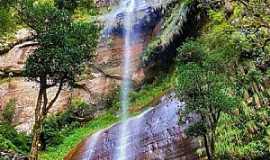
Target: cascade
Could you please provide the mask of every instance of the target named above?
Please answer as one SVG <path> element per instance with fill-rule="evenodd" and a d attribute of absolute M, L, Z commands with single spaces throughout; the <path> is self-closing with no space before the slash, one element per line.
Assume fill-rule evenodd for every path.
<path fill-rule="evenodd" d="M 130 63 L 131 53 L 132 38 L 133 34 L 137 34 L 133 31 L 133 23 L 135 19 L 135 12 L 134 14 L 135 6 L 135 0 L 131 0 L 129 1 L 124 1 L 121 3 L 127 3 L 127 7 L 126 14 L 124 18 L 124 32 L 125 30 L 124 36 L 125 42 L 124 46 L 123 65 L 122 69 L 123 69 L 122 73 L 123 81 L 121 87 L 121 95 L 120 99 L 121 105 L 121 118 L 122 124 L 120 128 L 120 134 L 118 147 L 119 149 L 115 152 L 116 154 L 114 157 L 115 160 L 125 160 L 126 158 L 126 146 L 128 142 L 128 136 L 127 136 L 129 131 L 128 124 L 128 120 L 127 122 L 128 116 L 129 99 L 128 96 L 130 91 L 131 83 L 131 67 Z"/>

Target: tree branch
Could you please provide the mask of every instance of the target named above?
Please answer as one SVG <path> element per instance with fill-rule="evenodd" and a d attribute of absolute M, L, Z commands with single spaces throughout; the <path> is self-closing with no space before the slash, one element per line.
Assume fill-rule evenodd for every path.
<path fill-rule="evenodd" d="M 59 96 L 60 95 L 64 82 L 63 84 L 63 80 L 61 80 L 56 94 L 55 96 L 50 102 L 46 108 L 46 112 L 48 112 L 55 102 Z"/>

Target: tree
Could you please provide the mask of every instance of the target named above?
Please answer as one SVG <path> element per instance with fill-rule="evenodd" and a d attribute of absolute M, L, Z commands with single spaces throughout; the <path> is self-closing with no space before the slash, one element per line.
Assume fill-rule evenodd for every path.
<path fill-rule="evenodd" d="M 180 122 L 185 122 L 187 118 L 195 116 L 196 120 L 187 128 L 186 133 L 189 135 L 203 138 L 208 159 L 211 160 L 215 158 L 215 153 L 216 131 L 218 123 L 222 113 L 231 113 L 238 105 L 238 99 L 235 95 L 235 83 L 230 79 L 234 74 L 234 67 L 239 57 L 240 52 L 239 51 L 243 44 L 238 42 L 243 38 L 237 34 L 229 25 L 222 23 L 222 25 L 216 25 L 224 15 L 210 13 L 213 18 L 212 23 L 215 24 L 211 32 L 195 40 L 189 40 L 178 49 L 179 55 L 178 59 L 179 61 L 177 68 L 177 81 L 176 86 L 178 95 L 186 104 L 184 110 L 180 115 Z"/>
<path fill-rule="evenodd" d="M 205 69 L 204 67 L 194 63 L 181 65 L 181 66 L 178 70 L 177 89 L 178 93 L 182 100 L 186 103 L 184 111 L 180 114 L 181 122 L 185 122 L 187 117 L 194 116 L 198 118 L 195 121 L 186 131 L 187 134 L 193 136 L 202 136 L 203 138 L 206 151 L 209 160 L 214 159 L 215 147 L 215 133 L 220 116 L 222 112 L 229 112 L 233 107 L 237 106 L 235 98 L 231 95 L 230 90 L 230 86 L 225 77 L 221 76 L 210 70 Z"/>
<path fill-rule="evenodd" d="M 38 151 L 41 144 L 40 136 L 43 128 L 42 126 L 45 118 L 59 96 L 65 84 L 72 86 L 76 80 L 76 77 L 82 73 L 84 64 L 92 58 L 92 54 L 97 43 L 98 33 L 98 29 L 95 24 L 86 22 L 75 22 L 72 18 L 72 12 L 64 7 L 58 8 L 53 1 L 31 0 L 23 0 L 20 4 L 18 10 L 21 20 L 26 24 L 37 32 L 36 40 L 39 44 L 39 47 L 27 60 L 24 71 L 24 75 L 31 81 L 36 81 L 39 85 L 39 89 L 35 111 L 35 121 L 32 133 L 33 137 L 32 142 L 30 159 L 36 160 L 38 157 Z M 47 96 L 47 90 L 52 87 L 57 87 L 57 91 L 54 97 L 50 100 Z"/>

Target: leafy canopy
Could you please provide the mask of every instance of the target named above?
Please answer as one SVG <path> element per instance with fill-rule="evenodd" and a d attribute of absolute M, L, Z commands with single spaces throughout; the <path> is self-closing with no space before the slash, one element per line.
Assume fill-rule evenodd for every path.
<path fill-rule="evenodd" d="M 44 77 L 51 81 L 52 84 L 60 81 L 72 83 L 75 81 L 76 75 L 82 73 L 82 67 L 86 61 L 92 59 L 92 54 L 97 42 L 98 33 L 98 29 L 95 24 L 87 22 L 72 21 L 72 12 L 64 8 L 58 8 L 53 1 L 44 1 L 40 0 L 36 1 L 32 0 L 25 0 L 21 6 L 21 14 L 22 20 L 37 32 L 37 40 L 40 46 L 28 59 L 25 68 L 24 74 L 32 80 L 39 81 L 39 77 Z"/>

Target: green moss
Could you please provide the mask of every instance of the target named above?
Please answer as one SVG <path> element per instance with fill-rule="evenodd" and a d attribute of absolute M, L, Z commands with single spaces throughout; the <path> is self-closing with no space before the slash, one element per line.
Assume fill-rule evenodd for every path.
<path fill-rule="evenodd" d="M 149 83 L 144 84 L 140 89 L 136 90 L 130 92 L 129 97 L 130 104 L 129 111 L 132 115 L 135 115 L 139 113 L 148 107 L 155 104 L 160 98 L 162 96 L 172 89 L 174 88 L 175 83 L 175 73 L 170 73 L 169 75 L 165 75 L 164 72 L 161 76 L 157 77 L 157 79 L 153 81 L 154 82 L 147 84 Z M 120 103 L 119 99 L 120 95 L 119 91 L 118 91 L 111 97 L 112 101 L 110 104 L 112 106 L 112 110 L 117 112 L 120 108 Z"/>
<path fill-rule="evenodd" d="M 130 104 L 131 102 L 130 108 L 130 112 L 134 114 L 138 113 L 144 109 L 146 107 L 153 105 L 159 101 L 161 96 L 165 95 L 168 91 L 174 88 L 174 84 L 175 76 L 170 76 L 163 75 L 165 76 L 165 78 L 154 81 L 152 84 L 146 84 L 142 89 L 138 91 L 134 91 L 130 93 Z"/>
<path fill-rule="evenodd" d="M 0 85 L 4 84 L 5 83 L 9 82 L 9 78 L 3 78 L 1 79 L 0 80 Z"/>

